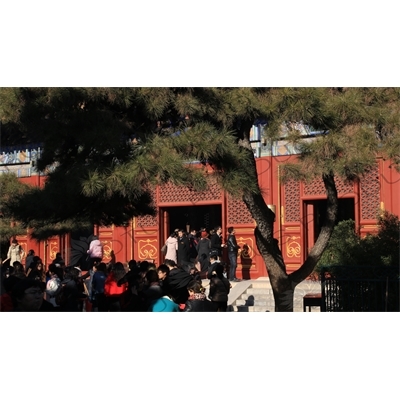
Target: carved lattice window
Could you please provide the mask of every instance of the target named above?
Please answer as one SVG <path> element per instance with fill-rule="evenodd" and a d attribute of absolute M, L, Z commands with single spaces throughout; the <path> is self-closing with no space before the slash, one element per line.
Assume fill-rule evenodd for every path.
<path fill-rule="evenodd" d="M 220 200 L 221 198 L 221 190 L 216 182 L 211 181 L 209 185 L 207 190 L 202 192 L 197 192 L 188 188 L 184 186 L 176 186 L 169 182 L 166 184 L 160 187 L 160 202 L 165 203 L 187 202 L 194 203 L 201 201 Z"/>
<path fill-rule="evenodd" d="M 227 217 L 228 225 L 245 224 L 253 224 L 253 219 L 245 204 L 242 200 L 229 197 L 227 204 Z"/>
<path fill-rule="evenodd" d="M 318 178 L 309 183 L 304 184 L 304 195 L 326 195 L 326 190 L 322 178 Z M 354 185 L 352 183 L 346 182 L 342 178 L 335 177 L 335 183 L 338 194 L 346 194 L 353 193 L 354 189 Z"/>
<path fill-rule="evenodd" d="M 361 209 L 361 218 L 365 220 L 372 220 L 377 218 L 377 214 L 380 206 L 380 187 L 378 166 L 376 165 L 373 169 L 360 180 Z"/>
<path fill-rule="evenodd" d="M 289 180 L 285 185 L 284 189 L 285 209 L 286 214 L 285 219 L 286 222 L 300 222 L 300 183 L 293 180 Z"/>
<path fill-rule="evenodd" d="M 141 216 L 137 217 L 137 226 L 140 227 L 154 226 L 158 224 L 157 219 L 157 217 L 155 217 L 148 215 L 144 215 L 146 216 Z"/>

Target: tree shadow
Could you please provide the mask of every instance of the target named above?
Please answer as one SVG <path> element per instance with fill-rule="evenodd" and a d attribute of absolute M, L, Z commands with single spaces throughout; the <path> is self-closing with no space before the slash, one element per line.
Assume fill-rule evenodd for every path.
<path fill-rule="evenodd" d="M 250 280 L 251 279 L 251 275 L 250 271 L 252 263 L 252 259 L 249 255 L 249 246 L 245 244 L 244 246 L 243 244 L 242 250 L 240 254 L 240 258 L 242 267 L 242 279 L 246 280 Z"/>

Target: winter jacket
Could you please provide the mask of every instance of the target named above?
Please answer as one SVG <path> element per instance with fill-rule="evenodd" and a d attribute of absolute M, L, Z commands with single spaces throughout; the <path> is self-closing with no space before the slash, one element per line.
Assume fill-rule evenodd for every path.
<path fill-rule="evenodd" d="M 218 256 L 222 256 L 222 236 L 221 236 L 216 233 L 215 233 L 210 236 L 211 246 L 211 251 L 215 251 L 216 252 Z"/>
<path fill-rule="evenodd" d="M 35 256 L 33 255 L 29 255 L 26 257 L 25 264 L 25 270 L 28 270 L 30 266 L 33 261 Z"/>
<path fill-rule="evenodd" d="M 16 260 L 17 261 L 21 262 L 24 252 L 22 248 L 19 244 L 16 245 L 12 244 L 9 248 L 7 255 L 7 258 L 10 258 L 10 266 L 13 266 L 13 264 Z"/>
<path fill-rule="evenodd" d="M 195 235 L 191 234 L 190 233 L 188 237 L 190 248 L 190 259 L 196 259 L 196 258 L 198 254 L 197 249 L 197 245 L 199 240 Z"/>
<path fill-rule="evenodd" d="M 214 262 L 209 264 L 207 272 L 207 279 L 211 279 L 213 275 L 213 273 L 215 269 L 218 265 L 221 265 L 220 261 L 216 261 Z"/>
<path fill-rule="evenodd" d="M 106 280 L 106 276 L 104 272 L 102 271 L 96 271 L 93 276 L 92 280 L 91 289 L 92 295 L 98 294 L 100 293 L 104 293 L 105 284 Z"/>
<path fill-rule="evenodd" d="M 83 300 L 86 296 L 80 289 L 76 281 L 70 278 L 65 278 L 61 283 L 64 300 L 65 298 L 65 303 L 60 305 L 61 309 L 65 311 L 70 311 L 72 312 L 81 311 L 81 304 Z"/>
<path fill-rule="evenodd" d="M 104 294 L 107 296 L 118 296 L 124 293 L 128 288 L 128 284 L 126 283 L 125 283 L 120 286 L 117 285 L 117 283 L 114 278 L 114 274 L 111 272 L 106 279 L 104 287 Z"/>
<path fill-rule="evenodd" d="M 177 264 L 179 265 L 185 263 L 190 262 L 190 244 L 189 239 L 184 234 L 182 237 L 178 238 L 178 251 L 177 256 L 178 260 Z"/>
<path fill-rule="evenodd" d="M 187 289 L 187 285 L 194 279 L 190 274 L 183 270 L 179 268 L 172 268 L 168 276 L 163 283 L 163 287 L 167 293 L 171 295 L 176 303 L 180 304 L 184 304 L 187 300 L 189 296 Z"/>
<path fill-rule="evenodd" d="M 178 245 L 178 241 L 176 237 L 168 237 L 167 242 L 166 240 L 167 250 L 165 257 L 165 259 L 169 259 L 175 261 L 173 262 L 177 263 L 177 255 Z"/>
<path fill-rule="evenodd" d="M 221 277 L 216 276 L 218 275 L 214 275 L 210 280 L 210 284 L 209 297 L 211 301 L 218 302 L 227 302 L 228 300 L 228 295 L 230 291 L 230 284 L 227 278 Z"/>
<path fill-rule="evenodd" d="M 164 297 L 159 298 L 153 302 L 149 308 L 149 311 L 154 312 L 179 312 L 179 306 L 167 296 L 162 296 Z"/>
<path fill-rule="evenodd" d="M 227 246 L 228 252 L 238 253 L 239 245 L 238 247 L 237 241 L 235 235 L 231 234 L 229 234 L 227 240 Z"/>
<path fill-rule="evenodd" d="M 102 259 L 103 257 L 103 247 L 100 241 L 101 240 L 96 239 L 90 242 L 89 250 L 86 252 L 89 254 L 90 258 L 98 258 Z"/>
<path fill-rule="evenodd" d="M 209 238 L 201 238 L 198 242 L 196 246 L 196 249 L 198 253 L 198 255 L 205 254 L 206 254 L 208 257 L 210 252 L 211 246 L 211 242 Z"/>

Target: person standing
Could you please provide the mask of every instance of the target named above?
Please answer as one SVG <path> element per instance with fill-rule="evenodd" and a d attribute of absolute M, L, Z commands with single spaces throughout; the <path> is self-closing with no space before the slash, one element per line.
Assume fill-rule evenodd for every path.
<path fill-rule="evenodd" d="M 214 233 L 210 236 L 211 244 L 211 251 L 213 251 L 213 250 L 217 253 L 218 257 L 222 257 L 222 251 L 225 246 L 222 242 L 222 230 L 221 226 L 216 226 L 214 229 Z"/>
<path fill-rule="evenodd" d="M 87 251 L 87 252 L 89 256 L 89 268 L 90 270 L 93 266 L 95 262 L 99 263 L 102 261 L 103 257 L 103 247 L 100 241 L 96 235 L 94 235 Z"/>
<path fill-rule="evenodd" d="M 178 248 L 177 259 L 177 263 L 179 267 L 185 267 L 189 262 L 190 264 L 190 244 L 185 232 L 181 229 L 178 232 Z"/>
<path fill-rule="evenodd" d="M 231 281 L 237 282 L 242 281 L 236 277 L 237 260 L 239 247 L 236 240 L 235 231 L 233 227 L 229 227 L 228 230 L 227 245 L 229 264 L 230 262 L 229 279 Z"/>
<path fill-rule="evenodd" d="M 12 266 L 15 261 L 21 262 L 23 257 L 24 257 L 24 251 L 21 246 L 16 239 L 13 239 L 7 253 L 7 258 L 5 261 L 9 259 L 10 261 L 10 266 Z"/>
<path fill-rule="evenodd" d="M 177 263 L 177 259 L 178 241 L 177 236 L 175 231 L 171 233 L 171 234 L 166 241 L 165 245 L 167 246 L 167 250 L 165 255 L 165 259 L 169 259 L 175 261 L 173 262 Z"/>
<path fill-rule="evenodd" d="M 25 261 L 25 271 L 29 271 L 27 270 L 30 268 L 30 264 L 34 261 L 35 253 L 36 252 L 32 249 L 28 251 L 28 254 Z"/>
<path fill-rule="evenodd" d="M 93 271 L 94 273 L 92 279 L 91 289 L 91 293 L 93 309 L 100 312 L 107 311 L 107 305 L 106 298 L 104 292 L 105 285 L 106 279 L 106 264 L 102 262 L 93 266 Z"/>
<path fill-rule="evenodd" d="M 209 263 L 210 261 L 209 256 L 210 258 L 211 242 L 209 238 L 208 239 L 208 235 L 207 231 L 203 230 L 202 232 L 201 230 L 201 237 L 196 247 L 198 254 L 197 260 L 200 264 L 201 271 L 203 272 L 208 270 Z"/>
<path fill-rule="evenodd" d="M 216 310 L 220 312 L 226 312 L 227 310 L 228 296 L 230 291 L 231 285 L 228 280 L 228 279 L 223 276 L 223 266 L 218 262 L 215 268 L 210 279 L 210 284 L 209 297 L 214 305 Z"/>
<path fill-rule="evenodd" d="M 199 241 L 199 239 L 197 235 L 197 231 L 194 229 L 192 229 L 188 236 L 188 238 L 190 246 L 190 261 L 194 263 L 195 263 L 198 255 L 197 249 L 197 245 Z"/>
<path fill-rule="evenodd" d="M 118 285 L 118 281 L 123 278 L 126 273 L 122 263 L 118 262 L 113 266 L 112 270 L 107 277 L 104 284 L 104 293 L 106 297 L 107 303 L 108 311 L 117 312 L 121 311 L 121 298 L 124 293 L 128 288 L 128 283 L 125 283 Z"/>

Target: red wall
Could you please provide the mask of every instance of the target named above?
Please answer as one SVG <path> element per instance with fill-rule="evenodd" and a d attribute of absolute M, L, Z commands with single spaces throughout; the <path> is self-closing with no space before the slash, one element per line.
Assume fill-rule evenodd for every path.
<path fill-rule="evenodd" d="M 260 185 L 266 202 L 275 207 L 276 217 L 274 232 L 280 244 L 288 272 L 295 270 L 303 263 L 307 255 L 308 249 L 315 239 L 312 232 L 313 216 L 312 200 L 326 199 L 323 183 L 318 181 L 307 184 L 292 182 L 284 185 L 279 182 L 279 168 L 282 163 L 296 158 L 289 156 L 262 157 L 256 160 Z M 211 189 L 205 193 L 193 193 L 188 189 L 168 184 L 155 189 L 153 196 L 159 210 L 169 206 L 206 205 L 221 205 L 222 213 L 222 228 L 225 237 L 227 226 L 234 226 L 239 244 L 246 249 L 238 259 L 238 277 L 253 278 L 267 275 L 263 260 L 258 252 L 253 234 L 255 225 L 243 202 L 229 197 L 220 190 L 216 184 L 211 185 Z M 368 174 L 357 183 L 347 184 L 339 180 L 337 182 L 339 198 L 354 198 L 356 226 L 361 235 L 376 232 L 377 214 L 379 207 L 400 216 L 400 174 L 390 166 L 390 162 L 378 159 L 377 169 Z M 159 265 L 163 260 L 159 250 L 170 232 L 166 232 L 168 223 L 162 213 L 154 217 L 147 216 L 136 218 L 126 227 L 102 227 L 94 229 L 104 245 L 105 254 L 104 261 L 110 261 L 113 253 L 117 261 L 126 262 L 132 259 L 141 260 L 153 260 Z M 34 249 L 47 266 L 55 257 L 56 252 L 61 251 L 67 263 L 69 258 L 69 237 L 52 238 L 40 243 L 30 240 L 28 234 L 17 238 L 25 250 Z M 20 178 L 23 182 L 42 187 L 46 178 L 38 175 L 27 178 Z"/>

